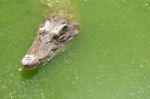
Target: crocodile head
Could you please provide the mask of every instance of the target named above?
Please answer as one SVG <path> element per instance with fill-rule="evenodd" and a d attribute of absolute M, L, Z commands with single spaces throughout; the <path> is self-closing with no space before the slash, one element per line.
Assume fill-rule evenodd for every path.
<path fill-rule="evenodd" d="M 69 22 L 67 18 L 68 17 L 60 16 L 55 16 L 48 18 L 39 28 L 39 29 L 31 47 L 29 49 L 26 54 L 23 58 L 22 61 L 22 65 L 26 68 L 31 68 L 29 69 L 35 68 L 44 63 L 48 60 L 52 58 L 58 51 L 78 34 L 78 32 L 79 26 L 77 24 Z"/>

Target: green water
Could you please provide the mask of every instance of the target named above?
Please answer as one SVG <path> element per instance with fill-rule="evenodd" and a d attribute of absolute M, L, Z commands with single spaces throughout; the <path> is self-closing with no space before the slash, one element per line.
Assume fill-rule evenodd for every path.
<path fill-rule="evenodd" d="M 3 99 L 150 99 L 150 55 L 149 51 L 150 47 L 150 24 L 149 20 L 150 14 L 150 0 L 76 0 L 72 1 L 66 0 L 50 0 L 37 2 L 37 0 L 0 0 L 0 76 L 0 98 Z M 69 49 L 60 54 L 43 67 L 38 70 L 30 71 L 24 70 L 20 71 L 21 66 L 20 61 L 30 46 L 40 23 L 44 20 L 47 15 L 53 12 L 53 10 L 58 10 L 57 7 L 60 9 L 65 9 L 71 11 L 73 7 L 76 13 L 76 18 L 80 23 L 80 35 L 72 43 Z M 47 1 L 56 2 L 53 4 L 48 4 Z"/>

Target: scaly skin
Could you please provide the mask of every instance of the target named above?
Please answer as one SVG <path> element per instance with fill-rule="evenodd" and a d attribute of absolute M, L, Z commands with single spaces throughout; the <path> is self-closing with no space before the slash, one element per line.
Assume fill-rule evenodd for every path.
<path fill-rule="evenodd" d="M 71 23 L 68 21 L 67 17 L 61 16 L 55 16 L 48 18 L 44 23 L 39 29 L 31 47 L 30 48 L 27 52 L 27 53 L 22 60 L 22 64 L 25 68 L 29 68 L 30 69 L 35 68 L 42 64 L 47 60 L 53 57 L 56 53 L 57 52 L 68 42 L 74 38 L 78 33 L 79 26 L 77 24 Z"/>

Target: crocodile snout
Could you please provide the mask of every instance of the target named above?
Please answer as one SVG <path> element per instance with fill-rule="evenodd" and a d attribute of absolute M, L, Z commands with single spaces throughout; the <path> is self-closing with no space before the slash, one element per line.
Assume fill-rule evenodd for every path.
<path fill-rule="evenodd" d="M 36 62 L 37 64 L 37 57 L 33 55 L 25 55 L 25 56 L 22 60 L 22 65 L 26 66 L 30 66 L 35 65 Z"/>

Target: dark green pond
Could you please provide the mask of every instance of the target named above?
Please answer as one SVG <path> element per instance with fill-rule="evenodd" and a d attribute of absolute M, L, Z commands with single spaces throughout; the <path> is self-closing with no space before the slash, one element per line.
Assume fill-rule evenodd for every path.
<path fill-rule="evenodd" d="M 150 44 L 150 0 L 69 0 L 0 0 L 0 76 L 0 98 L 3 99 L 150 99 Z M 70 47 L 56 57 L 47 64 L 38 70 L 30 71 L 22 69 L 20 61 L 30 46 L 39 26 L 47 16 L 61 9 L 69 12 L 70 16 L 74 16 L 76 20 L 80 23 L 80 35 L 71 43 Z"/>

